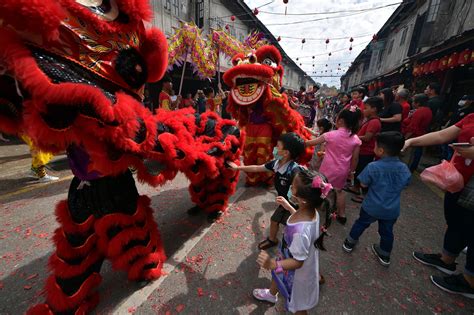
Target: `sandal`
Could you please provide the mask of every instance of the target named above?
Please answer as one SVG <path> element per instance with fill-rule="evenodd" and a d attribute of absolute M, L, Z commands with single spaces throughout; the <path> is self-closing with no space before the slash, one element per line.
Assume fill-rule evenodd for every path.
<path fill-rule="evenodd" d="M 277 303 L 278 299 L 277 295 L 275 295 L 275 296 L 271 294 L 269 289 L 254 289 L 253 291 L 253 295 L 257 300 L 264 301 L 272 303 Z"/>
<path fill-rule="evenodd" d="M 258 244 L 258 248 L 261 250 L 265 250 L 278 245 L 278 242 L 271 241 L 269 238 L 266 238 L 266 239 Z"/>
<path fill-rule="evenodd" d="M 353 187 L 349 186 L 347 186 L 342 189 L 345 191 L 351 193 L 358 196 L 360 195 L 360 191 L 358 190 L 354 190 Z"/>
<path fill-rule="evenodd" d="M 360 196 L 354 196 L 356 197 L 352 197 L 351 200 L 352 201 L 358 203 L 362 204 L 361 203 L 363 202 L 364 198 Z"/>

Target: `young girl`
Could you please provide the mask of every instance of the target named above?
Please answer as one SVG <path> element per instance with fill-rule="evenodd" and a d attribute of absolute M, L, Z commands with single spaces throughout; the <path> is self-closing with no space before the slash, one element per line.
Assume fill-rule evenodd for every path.
<path fill-rule="evenodd" d="M 292 207 L 285 198 L 279 196 L 275 201 L 292 213 L 287 222 L 278 258 L 274 259 L 269 256 L 267 252 L 261 251 L 257 261 L 261 267 L 272 271 L 272 281 L 270 289 L 255 289 L 252 294 L 258 300 L 276 303 L 278 299 L 277 295 L 278 291 L 285 299 L 287 311 L 298 314 L 304 314 L 317 305 L 319 298 L 319 249 L 324 250 L 323 239 L 332 218 L 330 211 L 326 211 L 326 224 L 319 229 L 320 219 L 317 210 L 321 210 L 326 197 L 332 192 L 332 186 L 326 182 L 322 175 L 316 172 L 303 169 L 294 178 L 292 184 L 292 193 L 299 206 L 297 211 Z"/>
<path fill-rule="evenodd" d="M 320 172 L 326 176 L 336 191 L 337 199 L 337 219 L 341 224 L 345 224 L 347 220 L 345 216 L 345 194 L 342 190 L 349 175 L 353 176 L 356 167 L 358 162 L 359 150 L 361 142 L 357 135 L 361 113 L 359 109 L 356 105 L 352 105 L 341 111 L 336 120 L 336 126 L 337 130 L 331 131 L 324 134 L 313 140 L 306 141 L 306 146 L 313 146 L 319 144 L 325 143 L 325 156 L 321 164 Z"/>
<path fill-rule="evenodd" d="M 319 171 L 322 161 L 324 157 L 325 147 L 324 143 L 315 146 L 312 158 L 309 164 L 309 169 L 316 171 Z M 318 137 L 331 130 L 333 126 L 329 120 L 324 118 L 318 120 L 316 124 L 318 131 L 316 132 L 310 128 L 306 128 L 313 136 Z"/>

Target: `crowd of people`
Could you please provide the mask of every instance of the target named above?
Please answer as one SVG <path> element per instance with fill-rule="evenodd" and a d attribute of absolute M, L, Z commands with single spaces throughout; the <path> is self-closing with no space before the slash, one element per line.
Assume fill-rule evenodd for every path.
<path fill-rule="evenodd" d="M 325 283 L 319 269 L 319 250 L 324 250 L 323 239 L 333 219 L 343 225 L 347 223 L 345 212 L 346 200 L 345 191 L 353 194 L 351 200 L 361 204 L 359 216 L 352 224 L 349 234 L 341 241 L 342 249 L 348 253 L 352 252 L 361 236 L 370 225 L 377 222 L 380 242 L 372 245 L 372 251 L 382 266 L 389 267 L 394 243 L 394 226 L 401 214 L 400 205 L 401 193 L 410 183 L 412 175 L 417 169 L 423 153 L 423 147 L 460 142 L 447 147 L 455 167 L 463 175 L 465 187 L 462 191 L 454 193 L 446 192 L 444 204 L 447 227 L 441 253 L 412 252 L 415 260 L 444 272 L 447 276 L 431 276 L 431 280 L 438 288 L 474 299 L 474 207 L 473 203 L 474 157 L 474 96 L 466 95 L 461 99 L 455 112 L 444 122 L 444 115 L 440 113 L 442 106 L 442 100 L 439 95 L 440 85 L 431 82 L 423 93 L 413 93 L 402 87 L 383 89 L 374 96 L 368 97 L 364 87 L 356 87 L 349 93 L 340 93 L 337 98 L 322 98 L 317 95 L 317 87 L 305 92 L 304 87 L 298 92 L 287 90 L 290 105 L 301 113 L 307 124 L 307 128 L 315 138 L 305 141 L 294 133 L 282 134 L 273 153 L 274 159 L 263 165 L 239 165 L 228 163 L 231 168 L 248 172 L 273 172 L 278 206 L 271 218 L 269 236 L 259 244 L 260 254 L 257 261 L 261 267 L 272 271 L 272 282 L 269 288 L 255 289 L 252 294 L 259 300 L 276 303 L 280 294 L 285 300 L 288 311 L 303 315 L 319 302 L 319 285 Z M 307 167 L 297 165 L 298 158 L 303 154 L 305 147 L 314 147 L 313 158 Z M 466 265 L 462 273 L 456 273 L 456 259 L 463 250 L 467 253 Z M 278 257 L 272 258 L 265 250 L 279 245 Z M 281 241 L 277 240 L 280 225 L 286 226 Z"/>

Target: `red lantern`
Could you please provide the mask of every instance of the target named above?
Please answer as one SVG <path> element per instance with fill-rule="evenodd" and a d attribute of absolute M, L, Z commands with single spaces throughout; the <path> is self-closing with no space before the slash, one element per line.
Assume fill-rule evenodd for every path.
<path fill-rule="evenodd" d="M 351 45 L 349 48 L 349 51 L 353 51 L 351 50 L 353 49 Z"/>
<path fill-rule="evenodd" d="M 287 0 L 283 0 L 284 5 L 285 4 L 288 4 L 289 1 Z"/>
<path fill-rule="evenodd" d="M 325 43 L 328 44 L 329 44 L 330 40 L 328 39 L 326 39 Z"/>
<path fill-rule="evenodd" d="M 384 87 L 384 83 L 381 81 L 379 81 L 378 84 L 378 88 L 380 88 L 380 89 Z"/>
<path fill-rule="evenodd" d="M 236 17 L 234 15 L 232 16 L 231 17 L 231 21 L 235 21 Z"/>
<path fill-rule="evenodd" d="M 298 59 L 300 58 L 296 58 L 296 61 L 300 60 Z"/>
<path fill-rule="evenodd" d="M 258 15 L 259 11 L 258 8 L 255 8 L 253 12 L 254 16 Z"/>
<path fill-rule="evenodd" d="M 315 56 L 312 56 L 312 59 L 315 59 Z"/>
<path fill-rule="evenodd" d="M 460 53 L 458 60 L 458 64 L 459 66 L 463 66 L 469 63 L 470 63 L 471 55 L 471 50 L 467 49 L 464 50 L 464 51 Z"/>
<path fill-rule="evenodd" d="M 280 42 L 281 41 L 281 37 L 279 36 L 278 35 L 277 41 Z"/>
<path fill-rule="evenodd" d="M 431 62 L 430 68 L 430 72 L 433 73 L 439 70 L 439 61 L 440 60 L 436 59 L 435 60 Z"/>
<path fill-rule="evenodd" d="M 351 43 L 355 40 L 351 37 L 350 40 Z"/>
<path fill-rule="evenodd" d="M 333 53 L 329 53 L 329 56 L 333 55 L 331 54 Z"/>
<path fill-rule="evenodd" d="M 422 73 L 424 74 L 428 74 L 430 70 L 430 68 L 431 62 L 428 62 L 424 64 Z"/>
<path fill-rule="evenodd" d="M 446 56 L 440 59 L 439 68 L 438 70 L 441 71 L 443 71 L 447 69 L 448 68 L 448 64 L 449 56 Z"/>
<path fill-rule="evenodd" d="M 227 30 L 231 29 L 230 28 L 230 27 L 227 23 L 225 26 L 226 31 Z"/>
<path fill-rule="evenodd" d="M 374 89 L 373 85 L 371 82 L 368 87 L 369 92 L 370 91 L 373 91 Z"/>
<path fill-rule="evenodd" d="M 302 42 L 303 45 L 306 41 L 303 37 Z"/>
<path fill-rule="evenodd" d="M 449 68 L 453 68 L 457 66 L 458 62 L 458 55 L 460 55 L 456 52 L 455 52 L 449 56 L 448 62 L 448 66 Z"/>

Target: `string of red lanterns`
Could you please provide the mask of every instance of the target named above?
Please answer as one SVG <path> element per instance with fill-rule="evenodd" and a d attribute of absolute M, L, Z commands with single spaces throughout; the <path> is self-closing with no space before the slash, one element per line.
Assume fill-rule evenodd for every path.
<path fill-rule="evenodd" d="M 451 69 L 458 67 L 464 66 L 470 63 L 474 63 L 474 50 L 466 49 L 461 52 L 455 52 L 450 55 L 447 55 L 439 59 L 432 60 L 425 63 L 415 65 L 412 73 L 415 77 L 446 70 L 450 68 Z"/>

